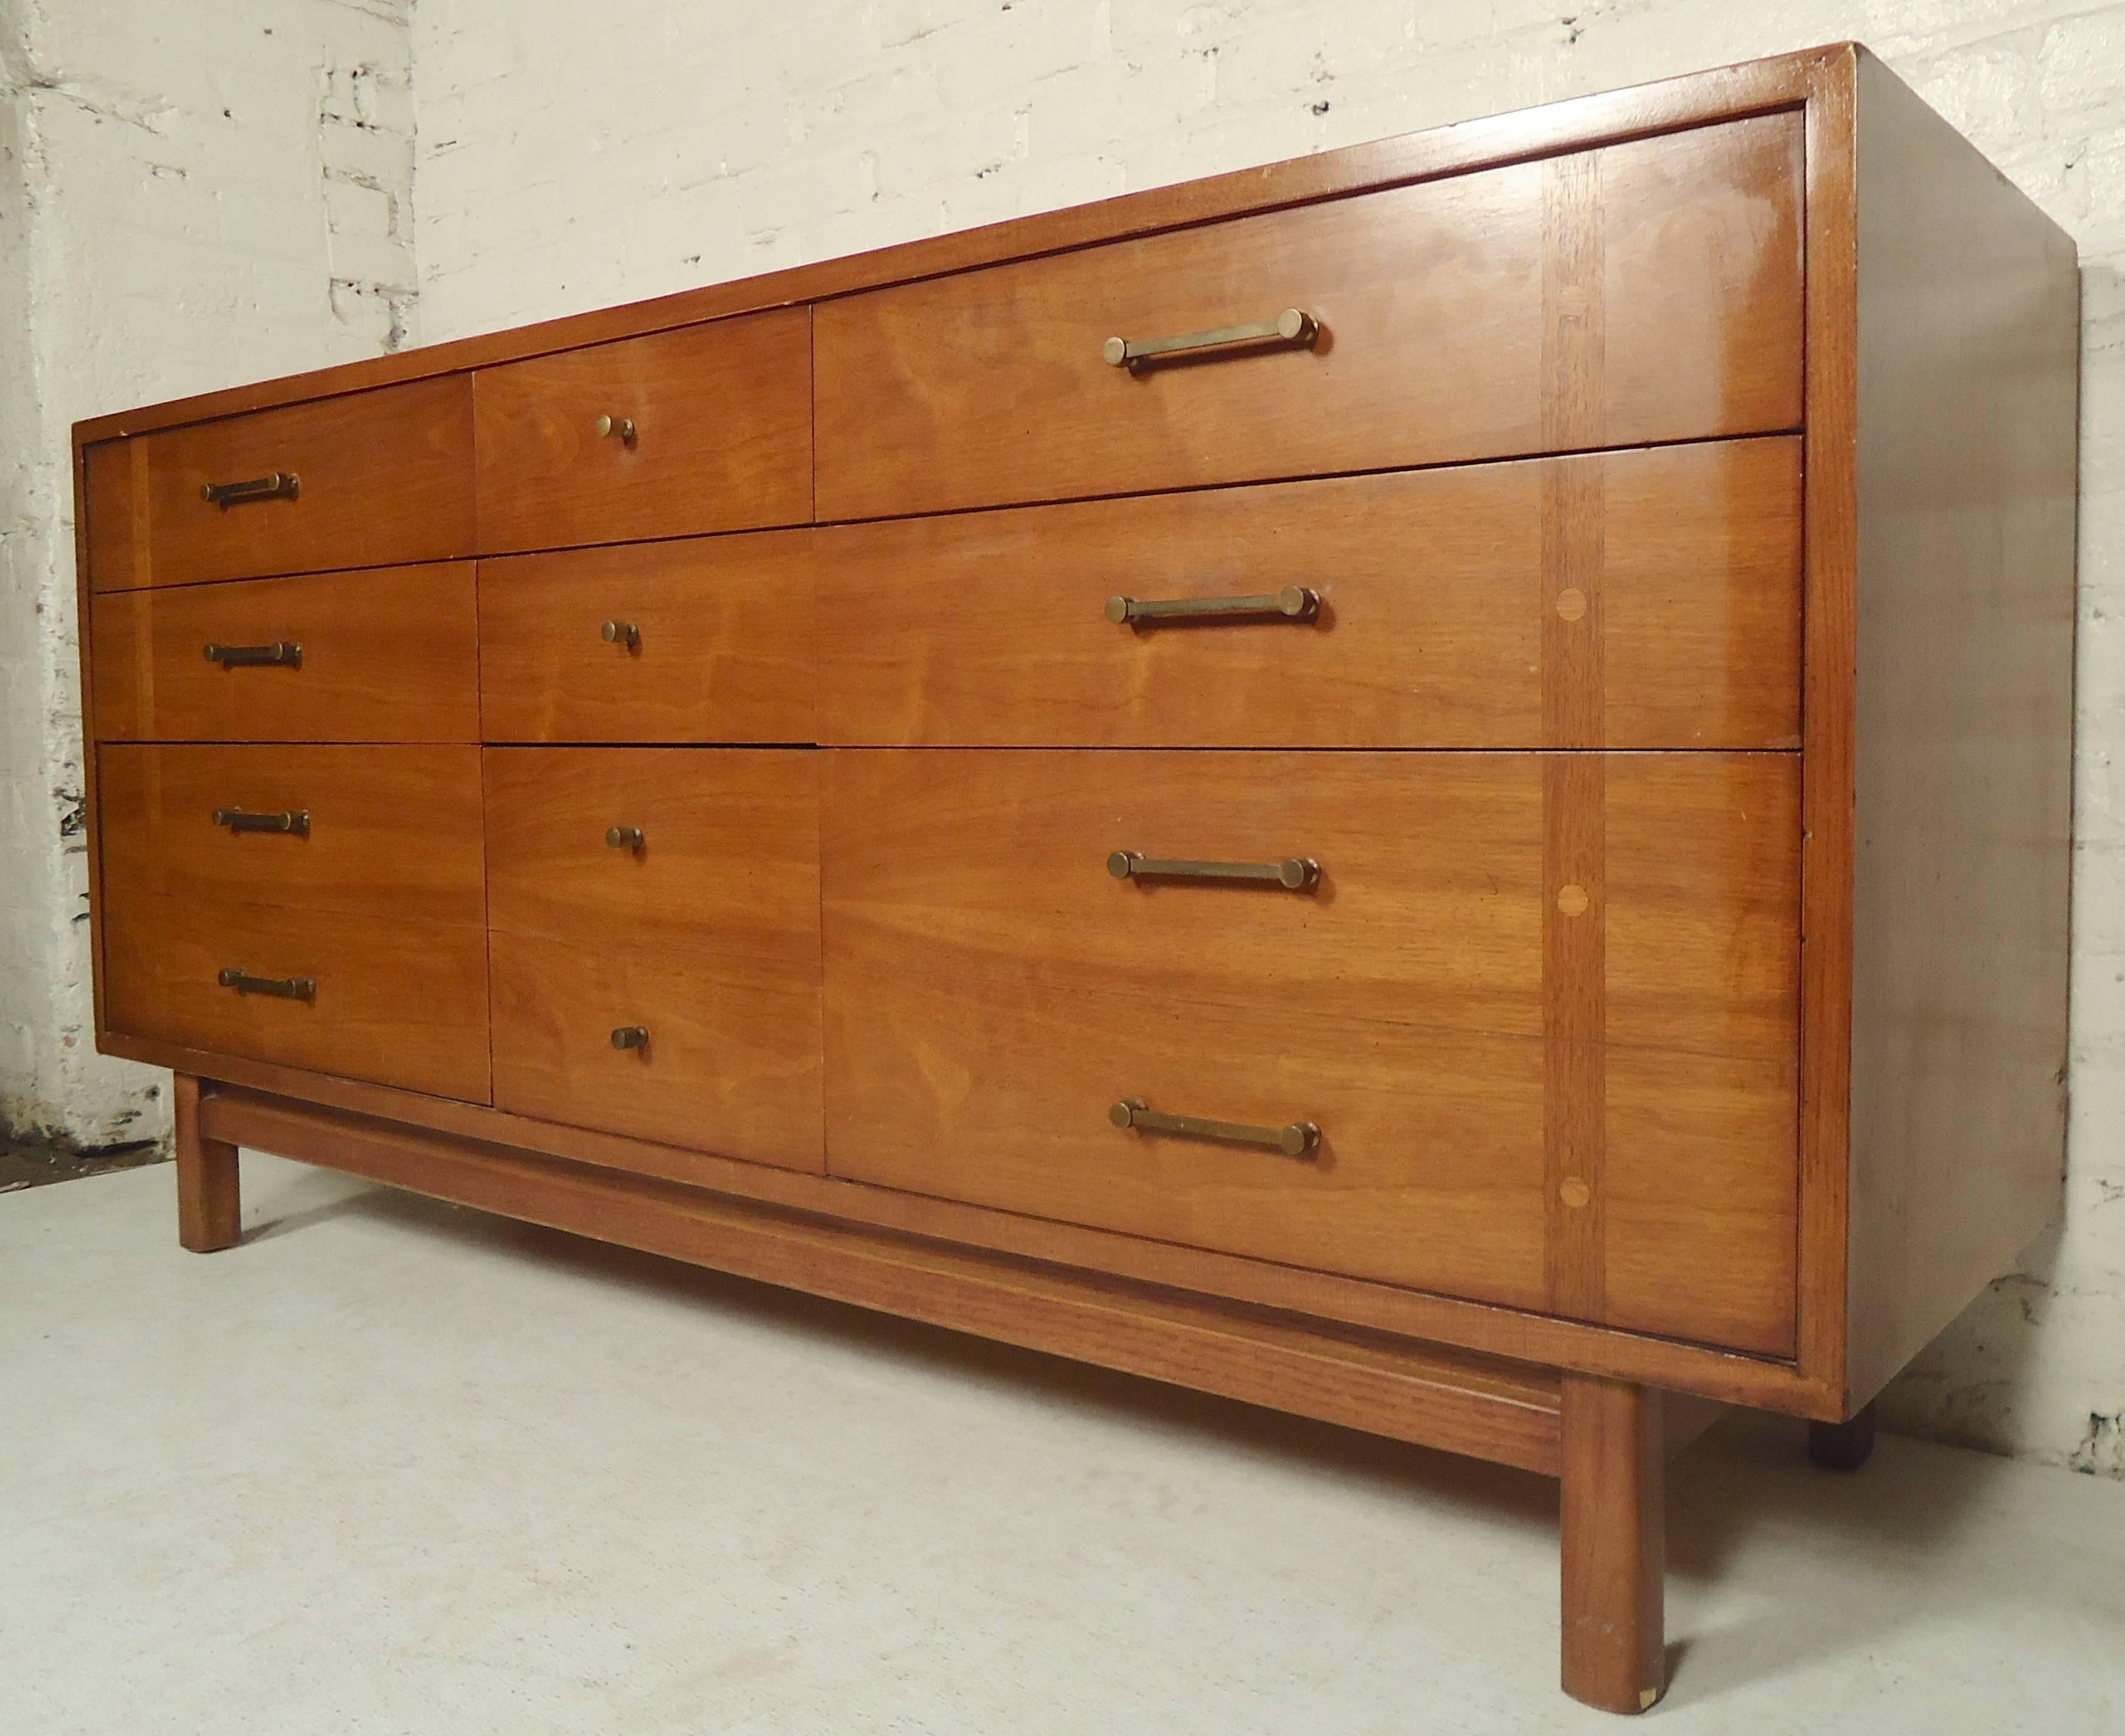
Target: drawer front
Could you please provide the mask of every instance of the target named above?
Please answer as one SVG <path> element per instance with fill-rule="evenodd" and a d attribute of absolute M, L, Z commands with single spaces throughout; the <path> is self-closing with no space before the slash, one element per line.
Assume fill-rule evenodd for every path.
<path fill-rule="evenodd" d="M 479 749 L 467 746 L 172 745 L 113 743 L 99 754 L 101 838 L 106 896 L 115 900 L 160 897 L 189 903 L 232 898 L 351 916 L 481 927 L 485 913 Z"/>
<path fill-rule="evenodd" d="M 102 590 L 445 559 L 472 553 L 474 526 L 472 396 L 469 376 L 451 375 L 247 414 L 91 447 L 87 455 L 92 587 Z"/>
<path fill-rule="evenodd" d="M 1798 762 L 1793 755 L 835 752 L 828 754 L 822 837 L 829 1171 L 840 1176 L 1291 1264 L 1779 1355 L 1793 1332 L 1797 1115 Z M 1311 890 L 1275 884 L 1113 877 L 1111 851 L 1199 861 L 1318 863 Z M 1114 1125 L 1116 1104 L 1276 1131 L 1312 1121 L 1320 1140 L 1309 1156 Z"/>
<path fill-rule="evenodd" d="M 481 711 L 486 738 L 502 742 L 799 742 L 814 738 L 811 531 L 800 531 L 661 542 L 483 560 L 480 564 Z"/>
<path fill-rule="evenodd" d="M 229 894 L 216 898 L 111 897 L 103 922 L 106 1017 L 111 1029 L 215 1054 L 240 1056 L 483 1104 L 489 1099 L 486 936 L 474 927 L 248 903 Z M 293 998 L 268 990 L 307 981 L 309 998 Z M 243 973 L 242 985 L 221 979 L 229 971 Z"/>
<path fill-rule="evenodd" d="M 478 614 L 473 564 L 461 563 L 101 594 L 91 601 L 93 729 L 100 740 L 477 742 L 478 736 Z M 210 658 L 209 646 L 234 649 L 235 659 Z"/>
<path fill-rule="evenodd" d="M 812 517 L 810 312 L 796 308 L 692 327 L 481 370 L 476 375 L 480 540 L 483 552 L 507 552 L 805 522 Z"/>
<path fill-rule="evenodd" d="M 847 745 L 1770 748 L 1798 745 L 1802 474 L 1798 440 L 1783 437 L 877 522 L 814 532 L 822 740 Z M 1133 620 L 1114 598 L 1140 606 L 1224 599 L 1237 613 Z M 1301 595 L 1298 615 L 1276 612 L 1287 587 Z"/>
<path fill-rule="evenodd" d="M 817 754 L 802 750 L 491 748 L 485 754 L 497 1107 L 815 1172 L 822 1168 Z M 615 1034 L 639 1030 L 647 1038 L 620 1046 Z"/>
<path fill-rule="evenodd" d="M 1802 419 L 1802 120 L 1782 113 L 853 295 L 816 309 L 817 512 L 827 521 L 1791 429 Z M 1253 342 L 1131 368 L 1109 365 L 1107 340 L 1152 341 L 1267 322 L 1291 308 L 1318 327 L 1303 343 Z"/>

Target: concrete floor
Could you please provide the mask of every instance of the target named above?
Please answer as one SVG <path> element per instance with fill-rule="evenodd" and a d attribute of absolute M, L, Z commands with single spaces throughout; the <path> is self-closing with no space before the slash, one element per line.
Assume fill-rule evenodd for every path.
<path fill-rule="evenodd" d="M 1556 1694 L 1555 1486 L 1541 1480 L 954 1337 L 246 1155 L 246 1244 L 210 1258 L 179 1252 L 167 1166 L 7 1195 L 0 1209 L 0 1732 L 173 1733 L 944 1733 L 1001 1736 L 1615 1730 Z M 1670 1502 L 1672 1689 L 1654 1727 L 1680 1733 L 2125 1731 L 2125 1485 L 1890 1438 L 1857 1478 L 1808 1468 L 1793 1424 L 1725 1424 L 1675 1465 Z"/>

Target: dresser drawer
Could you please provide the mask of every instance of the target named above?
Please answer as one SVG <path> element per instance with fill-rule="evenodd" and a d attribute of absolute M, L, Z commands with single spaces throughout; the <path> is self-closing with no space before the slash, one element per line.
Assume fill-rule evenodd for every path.
<path fill-rule="evenodd" d="M 111 744 L 98 757 L 105 895 L 113 900 L 162 896 L 185 903 L 230 897 L 357 917 L 403 918 L 478 927 L 485 913 L 479 749 L 472 746 L 125 745 Z"/>
<path fill-rule="evenodd" d="M 505 742 L 801 742 L 814 738 L 812 531 L 798 531 L 658 542 L 483 560 L 480 564 L 481 711 L 486 738 Z"/>
<path fill-rule="evenodd" d="M 853 745 L 1783 748 L 1798 744 L 1802 474 L 1798 440 L 1783 437 L 877 522 L 814 532 L 822 740 Z M 1128 620 L 1134 608 L 1221 598 L 1242 612 Z"/>
<path fill-rule="evenodd" d="M 106 1016 L 110 1028 L 129 1035 L 477 1102 L 488 1101 L 487 943 L 479 927 L 244 902 L 237 892 L 214 896 L 115 896 L 107 900 L 103 927 Z"/>
<path fill-rule="evenodd" d="M 98 591 L 356 567 L 429 562 L 471 554 L 474 528 L 472 394 L 469 375 L 449 375 L 200 423 L 89 447 L 85 456 L 92 587 Z"/>
<path fill-rule="evenodd" d="M 478 619 L 474 567 L 462 563 L 101 594 L 92 600 L 92 729 L 99 740 L 476 742 L 479 735 Z"/>
<path fill-rule="evenodd" d="M 1790 429 L 1802 418 L 1802 120 L 1782 113 L 906 285 L 821 304 L 816 315 L 818 516 L 854 518 Z M 1298 343 L 1256 340 L 1112 366 L 1107 347 L 1260 325 L 1289 309 L 1310 318 Z"/>
<path fill-rule="evenodd" d="M 1495 1303 L 1566 1314 L 1776 1354 L 1793 1341 L 1797 1116 L 1798 761 L 1792 755 L 835 752 L 827 757 L 822 839 L 829 1171 L 842 1177 Z M 1318 863 L 1317 885 L 1114 877 L 1110 852 L 1199 861 Z M 1308 1155 L 1116 1126 L 1114 1106 L 1277 1130 L 1315 1123 L 1319 1143 Z M 1561 1271 L 1550 1251 L 1579 1241 L 1593 1252 Z"/>
<path fill-rule="evenodd" d="M 596 1127 L 786 1167 L 822 1168 L 817 754 L 803 750 L 489 748 L 485 757 L 492 960 L 496 1105 L 531 1116 Z"/>
<path fill-rule="evenodd" d="M 805 522 L 812 517 L 810 311 L 793 309 L 698 325 L 482 370 L 476 375 L 480 549 L 491 554 Z"/>

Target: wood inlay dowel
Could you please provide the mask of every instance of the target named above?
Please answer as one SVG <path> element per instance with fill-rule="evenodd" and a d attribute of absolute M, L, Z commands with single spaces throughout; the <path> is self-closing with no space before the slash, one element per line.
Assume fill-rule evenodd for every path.
<path fill-rule="evenodd" d="M 1545 465 L 1541 474 L 1542 596 L 1540 599 L 1543 742 L 1552 748 L 1597 748 L 1606 744 L 1606 705 L 1604 653 L 1604 614 L 1602 579 L 1605 558 L 1605 459 L 1582 456 Z"/>
<path fill-rule="evenodd" d="M 1570 1317 L 1599 1320 L 1604 1309 L 1603 1163 L 1605 1109 L 1604 1026 L 1604 758 L 1593 753 L 1560 753 L 1543 756 L 1543 1009 L 1544 1012 L 1545 1278 L 1550 1308 Z"/>
<path fill-rule="evenodd" d="M 1553 450 L 1590 447 L 1604 443 L 1606 417 L 1602 390 L 1605 361 L 1604 262 L 1600 152 L 1553 158 L 1543 165 L 1543 430 L 1545 445 Z"/>

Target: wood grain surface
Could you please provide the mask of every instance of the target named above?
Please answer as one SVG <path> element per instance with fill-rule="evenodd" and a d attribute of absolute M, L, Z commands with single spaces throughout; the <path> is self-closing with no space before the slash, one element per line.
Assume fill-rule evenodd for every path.
<path fill-rule="evenodd" d="M 141 436 L 121 453 L 91 460 L 106 479 L 92 502 L 92 583 L 99 591 L 329 569 L 436 561 L 473 553 L 474 491 L 471 380 L 456 375 L 305 403 Z M 202 498 L 203 485 L 253 480 L 276 473 L 294 473 L 300 484 L 297 496 L 219 506 Z"/>
<path fill-rule="evenodd" d="M 817 593 L 820 739 L 840 745 L 1791 748 L 1799 741 L 1800 493 L 1799 442 L 1779 438 L 903 520 L 819 530 L 805 545 Z M 1107 600 L 1260 595 L 1292 584 L 1316 592 L 1319 616 L 1135 627 L 1109 621 Z M 1581 664 L 1592 658 L 1609 671 L 1604 686 L 1574 708 Z M 506 684 L 539 690 L 511 655 Z M 1568 569 L 1559 550 L 1589 552 Z"/>
<path fill-rule="evenodd" d="M 813 620 L 815 532 L 796 531 L 653 542 L 484 560 L 478 564 L 482 723 L 487 738 L 494 742 L 791 743 L 812 741 L 816 733 Z M 633 625 L 637 642 L 601 637 L 607 620 Z"/>
<path fill-rule="evenodd" d="M 795 308 L 482 370 L 475 375 L 480 551 L 492 553 L 620 541 L 805 521 L 812 517 L 810 312 Z M 635 441 L 596 432 L 601 416 L 634 422 Z"/>
<path fill-rule="evenodd" d="M 1610 767 L 1605 818 L 1604 1042 L 1614 1071 L 1587 1111 L 1605 1105 L 1607 1139 L 1599 1308 L 1554 1288 L 1546 1267 L 1545 1056 L 1552 1044 L 1592 1040 L 1546 1010 L 1586 984 L 1545 973 L 1544 905 L 1553 899 L 1543 758 L 1534 756 L 839 752 L 827 755 L 823 839 L 829 1168 L 836 1175 L 1524 1308 L 1574 1311 L 1774 1353 L 1792 1342 L 1798 767 L 1788 755 L 1620 757 Z M 1268 1126 L 1311 1118 L 1324 1130 L 1312 1160 L 1116 1130 L 1105 1111 L 1133 1097 L 1156 1109 Z M 1105 867 L 1112 850 L 1209 860 L 1318 859 L 1319 889 L 1115 882 Z"/>
<path fill-rule="evenodd" d="M 101 740 L 477 742 L 480 653 L 474 567 L 470 562 L 99 593 L 92 598 L 87 641 L 96 669 L 91 727 Z M 206 644 L 269 645 L 283 641 L 301 646 L 301 666 L 225 667 L 205 657 Z"/>
<path fill-rule="evenodd" d="M 318 746 L 116 743 L 106 745 L 100 767 L 106 885 L 113 900 L 162 897 L 185 903 L 229 899 L 346 914 L 483 927 L 486 912 L 479 751 L 475 746 Z M 213 819 L 215 810 L 229 809 L 270 814 L 299 812 L 308 816 L 307 833 L 236 832 Z"/>
<path fill-rule="evenodd" d="M 1504 456 L 1554 449 L 1554 400 L 1571 400 L 1568 446 L 1621 445 L 1792 429 L 1801 416 L 1800 120 L 1775 115 L 1609 148 L 1585 165 L 1591 191 L 1576 207 L 1553 210 L 1542 163 L 1529 163 L 853 296 L 816 309 L 817 506 L 825 521 Z M 1228 352 L 1133 374 L 1102 360 L 1106 338 L 1157 338 L 1272 318 L 1286 306 L 1311 314 L 1322 329 L 1312 347 Z M 1602 268 L 1561 302 L 1546 295 L 1554 254 L 1599 246 Z M 1548 333 L 1557 319 L 1586 319 L 1597 302 L 1603 336 L 1559 372 Z"/>
<path fill-rule="evenodd" d="M 246 902 L 238 891 L 217 898 L 119 897 L 113 893 L 105 915 L 106 1007 L 111 1028 L 205 1051 L 325 1071 L 412 1091 L 484 1104 L 489 1097 L 486 936 L 477 927 Z M 314 1002 L 241 993 L 217 981 L 224 967 L 273 979 L 308 975 L 316 982 Z"/>
<path fill-rule="evenodd" d="M 822 1168 L 817 754 L 799 750 L 490 748 L 486 754 L 497 1104 L 521 1114 L 610 1129 L 796 1168 Z M 645 1045 L 615 1050 L 611 1031 L 631 1025 L 648 1029 Z M 639 849 L 608 844 L 609 827 L 640 828 Z"/>

